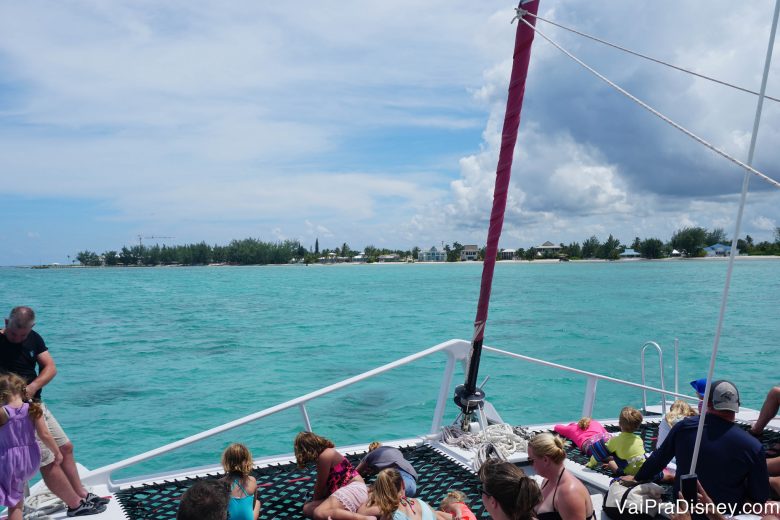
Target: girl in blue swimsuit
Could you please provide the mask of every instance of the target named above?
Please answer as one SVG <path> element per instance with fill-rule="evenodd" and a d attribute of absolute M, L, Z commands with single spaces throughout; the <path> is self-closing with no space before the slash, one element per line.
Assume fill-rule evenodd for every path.
<path fill-rule="evenodd" d="M 226 474 L 225 480 L 230 484 L 230 497 L 228 511 L 231 520 L 257 520 L 260 512 L 260 502 L 256 499 L 257 485 L 256 480 L 251 474 L 253 466 L 253 458 L 248 448 L 242 444 L 236 443 L 229 446 L 223 453 L 221 462 Z"/>

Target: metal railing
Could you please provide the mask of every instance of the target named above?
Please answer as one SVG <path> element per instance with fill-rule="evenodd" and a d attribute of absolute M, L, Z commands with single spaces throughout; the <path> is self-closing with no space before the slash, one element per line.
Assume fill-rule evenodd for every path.
<path fill-rule="evenodd" d="M 648 347 L 655 347 L 659 356 L 659 360 L 661 384 L 661 388 L 665 390 L 665 382 L 663 356 L 663 349 L 659 344 L 653 341 L 648 341 L 642 346 L 641 353 L 641 371 L 642 383 L 646 384 L 645 375 L 645 352 Z M 674 350 L 674 392 L 676 395 L 679 391 L 679 341 L 676 337 L 673 342 Z M 646 391 L 643 391 L 643 411 L 647 411 L 647 396 Z M 662 413 L 666 414 L 666 394 L 664 394 L 662 400 Z"/>
<path fill-rule="evenodd" d="M 435 346 L 290 400 L 207 430 L 92 471 L 83 476 L 82 480 L 85 485 L 106 485 L 110 491 L 116 491 L 119 487 L 112 479 L 113 473 L 180 448 L 295 407 L 299 408 L 305 429 L 311 431 L 312 427 L 306 403 L 357 383 L 440 352 L 446 353 L 447 359 L 433 415 L 430 434 L 437 435 L 443 424 L 445 409 L 452 395 L 452 380 L 455 370 L 456 362 L 460 361 L 464 371 L 471 346 L 469 341 L 453 339 Z M 586 377 L 586 387 L 582 411 L 582 416 L 591 416 L 595 401 L 597 382 L 602 380 L 657 393 L 691 399 L 690 397 L 661 389 L 639 384 L 506 351 L 483 345 L 485 351 L 576 374 Z"/>
<path fill-rule="evenodd" d="M 660 373 L 661 388 L 665 390 L 665 383 L 663 359 L 663 351 L 659 344 L 653 341 L 648 341 L 642 346 L 641 353 L 641 376 L 642 384 L 646 384 L 645 367 L 645 353 L 648 348 L 654 347 L 658 353 Z M 643 412 L 647 413 L 647 391 L 643 389 Z M 663 415 L 666 415 L 666 394 L 662 394 L 661 406 Z"/>
<path fill-rule="evenodd" d="M 483 351 L 493 352 L 501 355 L 530 362 L 536 364 L 569 372 L 581 375 L 587 377 L 586 387 L 582 410 L 582 416 L 592 416 L 593 407 L 595 402 L 597 384 L 599 380 L 607 381 L 631 387 L 653 392 L 667 396 L 672 396 L 687 400 L 696 401 L 693 397 L 675 392 L 668 391 L 661 388 L 657 388 L 587 371 L 578 369 L 507 351 L 487 346 L 483 346 Z"/>

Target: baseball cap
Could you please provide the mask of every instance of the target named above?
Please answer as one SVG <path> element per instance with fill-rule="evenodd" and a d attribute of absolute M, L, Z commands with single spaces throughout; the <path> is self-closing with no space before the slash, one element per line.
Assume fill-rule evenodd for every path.
<path fill-rule="evenodd" d="M 701 378 L 690 382 L 690 384 L 699 396 L 703 396 L 705 391 L 707 380 L 706 378 Z"/>
<path fill-rule="evenodd" d="M 734 384 L 726 380 L 719 380 L 712 383 L 711 390 L 712 399 L 711 400 L 713 409 L 723 411 L 739 412 L 740 401 L 738 391 Z"/>

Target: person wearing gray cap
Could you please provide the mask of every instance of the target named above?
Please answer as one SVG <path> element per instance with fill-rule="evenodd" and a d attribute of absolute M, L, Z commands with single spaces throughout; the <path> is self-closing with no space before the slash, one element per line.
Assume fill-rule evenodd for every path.
<path fill-rule="evenodd" d="M 764 449 L 760 442 L 734 423 L 735 415 L 739 410 L 740 403 L 738 390 L 734 384 L 724 379 L 712 382 L 710 391 L 711 397 L 706 399 L 707 411 L 696 470 L 700 483 L 716 504 L 733 504 L 739 507 L 747 503 L 764 503 L 769 497 L 769 481 Z M 665 441 L 644 463 L 635 477 L 637 481 L 653 479 L 675 456 L 677 461 L 677 469 L 674 487 L 674 497 L 680 491 L 680 477 L 690 472 L 697 429 L 700 416 L 684 418 L 672 428 Z"/>

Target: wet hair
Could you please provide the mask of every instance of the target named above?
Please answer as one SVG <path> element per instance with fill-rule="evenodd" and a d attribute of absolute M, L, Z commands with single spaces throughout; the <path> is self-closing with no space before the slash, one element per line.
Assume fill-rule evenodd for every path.
<path fill-rule="evenodd" d="M 533 449 L 535 455 L 542 457 L 548 457 L 556 464 L 561 463 L 566 457 L 566 453 L 564 447 L 566 442 L 559 436 L 546 432 L 535 435 L 527 444 Z"/>
<path fill-rule="evenodd" d="M 182 496 L 176 516 L 176 520 L 226 520 L 228 516 L 228 488 L 224 482 L 212 480 L 202 480 L 197 482 L 186 491 Z"/>
<path fill-rule="evenodd" d="M 671 424 L 685 417 L 697 415 L 696 411 L 691 407 L 689 403 L 678 398 L 671 406 L 666 416 L 667 422 Z"/>
<path fill-rule="evenodd" d="M 9 403 L 14 396 L 20 396 L 22 400 L 26 400 L 26 381 L 14 373 L 0 375 L 0 405 L 5 405 Z M 37 419 L 43 415 L 42 406 L 38 403 L 29 401 L 28 413 L 33 419 Z"/>
<path fill-rule="evenodd" d="M 586 430 L 589 426 L 591 421 L 591 417 L 583 417 L 577 422 L 577 426 L 578 426 L 580 430 Z"/>
<path fill-rule="evenodd" d="M 622 432 L 627 432 L 632 433 L 642 425 L 643 417 L 641 413 L 636 409 L 627 405 L 621 410 L 619 418 L 619 425 Z"/>
<path fill-rule="evenodd" d="M 249 476 L 253 467 L 253 459 L 250 451 L 245 445 L 238 443 L 234 443 L 227 447 L 221 456 L 221 464 L 228 475 L 239 475 L 244 478 Z"/>
<path fill-rule="evenodd" d="M 297 463 L 299 468 L 303 468 L 308 464 L 314 462 L 324 450 L 336 447 L 331 441 L 312 432 L 303 431 L 298 433 L 294 441 L 294 450 Z"/>
<path fill-rule="evenodd" d="M 456 490 L 448 490 L 447 494 L 441 500 L 439 508 L 443 511 L 447 511 L 450 505 L 460 502 L 465 503 L 467 502 L 467 497 L 463 492 Z"/>
<path fill-rule="evenodd" d="M 386 468 L 379 472 L 375 482 L 372 487 L 372 491 L 368 501 L 369 506 L 378 506 L 381 512 L 381 517 L 391 517 L 400 505 L 400 497 L 404 490 L 404 481 L 399 472 L 393 468 Z"/>
<path fill-rule="evenodd" d="M 370 452 L 376 449 L 381 446 L 381 443 L 376 441 L 374 441 L 370 443 L 368 447 L 368 452 Z"/>
<path fill-rule="evenodd" d="M 542 501 L 542 494 L 538 484 L 524 473 L 522 469 L 508 462 L 503 462 L 493 459 L 488 459 L 479 470 L 479 477 L 482 483 L 483 493 L 496 499 L 504 513 L 512 520 L 531 520 L 535 515 L 534 510 Z"/>
<path fill-rule="evenodd" d="M 25 306 L 16 306 L 10 311 L 8 319 L 10 326 L 15 329 L 24 329 L 32 327 L 35 321 L 35 313 L 32 308 Z"/>

